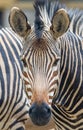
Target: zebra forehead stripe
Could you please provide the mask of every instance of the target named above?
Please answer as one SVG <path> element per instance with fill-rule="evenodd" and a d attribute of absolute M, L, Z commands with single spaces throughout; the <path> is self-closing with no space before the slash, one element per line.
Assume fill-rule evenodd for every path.
<path fill-rule="evenodd" d="M 44 24 L 48 25 L 52 24 L 49 22 L 51 21 L 54 14 L 57 10 L 62 8 L 66 8 L 66 6 L 65 5 L 58 2 L 58 1 L 53 2 L 49 1 L 48 3 L 48 0 L 35 0 L 34 4 L 35 12 L 35 22 L 36 26 L 42 27 Z"/>

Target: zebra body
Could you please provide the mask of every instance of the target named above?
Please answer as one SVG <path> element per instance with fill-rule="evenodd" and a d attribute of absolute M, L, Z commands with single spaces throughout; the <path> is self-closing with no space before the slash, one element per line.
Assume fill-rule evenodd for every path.
<path fill-rule="evenodd" d="M 19 55 L 22 48 L 22 44 L 21 44 L 20 40 L 17 40 L 17 37 L 13 31 L 9 29 L 3 29 L 3 27 L 0 31 L 0 130 L 24 130 L 24 124 L 23 124 L 28 117 L 28 109 L 26 96 L 23 90 L 24 88 L 23 82 L 22 79 L 22 72 L 23 66 L 20 59 Z"/>
<path fill-rule="evenodd" d="M 69 11 L 68 9 L 68 14 L 70 14 L 71 23 L 70 26 L 70 30 L 73 31 L 76 35 L 80 35 L 83 39 L 83 10 L 75 9 L 70 9 Z"/>
<path fill-rule="evenodd" d="M 51 110 L 52 112 L 52 116 L 56 125 L 56 129 L 59 130 L 82 130 L 83 128 L 83 43 L 82 34 L 79 30 L 78 32 L 79 36 L 72 28 L 70 30 L 70 21 L 68 13 L 63 9 L 56 11 L 55 5 L 51 4 L 50 5 L 47 1 L 41 0 L 35 0 L 34 9 L 35 7 L 35 18 L 34 25 L 31 27 L 24 13 L 20 9 L 15 7 L 13 8 L 12 9 L 10 13 L 9 20 L 10 25 L 14 31 L 22 37 L 23 37 L 23 44 L 22 54 L 21 58 L 24 64 L 24 78 L 26 86 L 25 87 L 25 91 L 30 102 L 30 104 L 29 115 L 33 123 L 40 126 L 48 123 L 51 117 Z M 19 23 L 18 25 L 19 21 L 20 19 L 20 25 Z M 74 19 L 72 22 L 73 23 Z"/>
<path fill-rule="evenodd" d="M 57 128 L 57 129 L 64 130 L 74 130 L 74 129 L 78 130 L 82 130 L 83 128 L 83 93 L 83 58 L 83 39 L 80 38 L 73 34 L 74 33 L 68 32 L 67 34 L 63 36 L 60 40 L 61 55 L 60 72 L 60 83 L 58 95 L 55 99 L 54 97 L 54 102 L 52 103 L 53 113 L 54 114 L 53 116 L 58 127 Z M 61 42 L 61 41 L 63 41 L 62 45 Z"/>

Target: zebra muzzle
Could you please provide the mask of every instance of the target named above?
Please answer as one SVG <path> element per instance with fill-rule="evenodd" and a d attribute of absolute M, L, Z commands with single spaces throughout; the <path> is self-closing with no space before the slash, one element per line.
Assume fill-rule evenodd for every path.
<path fill-rule="evenodd" d="M 47 124 L 50 120 L 51 116 L 51 112 L 50 108 L 47 104 L 43 102 L 44 103 L 39 104 L 35 103 L 34 102 L 29 110 L 29 115 L 32 121 L 35 125 L 42 126 Z"/>

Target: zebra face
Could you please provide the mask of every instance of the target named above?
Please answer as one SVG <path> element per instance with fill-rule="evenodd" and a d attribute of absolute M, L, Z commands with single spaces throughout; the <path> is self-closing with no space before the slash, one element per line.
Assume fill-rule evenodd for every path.
<path fill-rule="evenodd" d="M 48 123 L 50 119 L 51 115 L 51 111 L 50 106 L 52 102 L 54 96 L 55 94 L 55 97 L 58 92 L 59 76 L 59 65 L 58 65 L 60 58 L 57 48 L 52 43 L 55 43 L 50 38 L 50 37 L 52 38 L 50 34 L 49 40 L 46 40 L 45 35 L 41 39 L 37 39 L 36 36 L 34 36 L 35 38 L 31 44 L 31 42 L 29 43 L 28 41 L 28 45 L 32 45 L 26 48 L 28 49 L 26 49 L 24 48 L 22 56 L 22 60 L 24 64 L 25 68 L 23 73 L 24 75 L 25 85 L 26 83 L 25 91 L 29 100 L 29 102 L 31 105 L 30 109 L 29 110 L 29 114 L 33 122 L 37 125 L 44 125 Z M 50 41 L 50 40 L 52 41 L 51 43 Z M 49 45 L 50 42 L 50 46 Z"/>
<path fill-rule="evenodd" d="M 60 10 L 56 13 L 54 15 L 51 21 L 48 18 L 45 23 L 42 13 L 42 11 L 40 11 L 41 13 L 42 20 L 38 19 L 38 15 L 36 19 L 35 18 L 35 23 L 33 27 L 30 26 L 29 22 L 27 22 L 27 19 L 24 13 L 19 9 L 15 7 L 11 10 L 11 12 L 9 17 L 9 21 L 11 26 L 14 31 L 22 37 L 23 37 L 23 44 L 24 42 L 22 53 L 22 58 L 21 58 L 24 64 L 24 72 L 23 72 L 25 84 L 25 91 L 29 100 L 30 105 L 29 114 L 33 123 L 40 126 L 42 125 L 46 125 L 49 121 L 51 117 L 51 110 L 50 106 L 55 95 L 56 97 L 59 89 L 59 82 L 60 64 L 60 49 L 58 43 L 59 43 L 58 38 L 60 36 L 64 33 L 65 33 L 69 25 L 69 18 L 64 10 Z"/>
<path fill-rule="evenodd" d="M 54 93 L 55 92 L 56 92 L 59 80 L 59 66 L 57 66 L 59 62 L 60 57 L 57 49 L 52 43 L 54 43 L 53 40 L 51 44 L 50 40 L 49 41 L 44 38 L 42 39 L 37 39 L 32 42 L 28 43 L 28 45 L 30 44 L 32 45 L 28 47 L 23 50 L 22 56 L 21 58 L 24 64 L 24 71 L 23 73 L 26 86 L 25 89 L 27 95 L 31 105 L 32 104 L 35 102 L 39 103 L 45 102 L 50 105 L 51 105 Z M 52 46 L 49 46 L 49 42 L 50 42 L 50 45 Z M 48 38 L 50 39 L 50 37 Z"/>

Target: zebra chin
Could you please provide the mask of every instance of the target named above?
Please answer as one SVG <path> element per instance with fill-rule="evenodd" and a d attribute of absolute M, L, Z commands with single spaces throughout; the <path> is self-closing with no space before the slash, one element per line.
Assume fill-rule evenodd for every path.
<path fill-rule="evenodd" d="M 36 102 L 34 103 L 33 103 L 29 110 L 29 115 L 33 123 L 34 124 L 39 126 L 43 126 L 47 124 L 50 120 L 51 116 L 51 111 L 49 106 L 45 103 L 44 102 L 40 104 L 37 104 Z"/>

